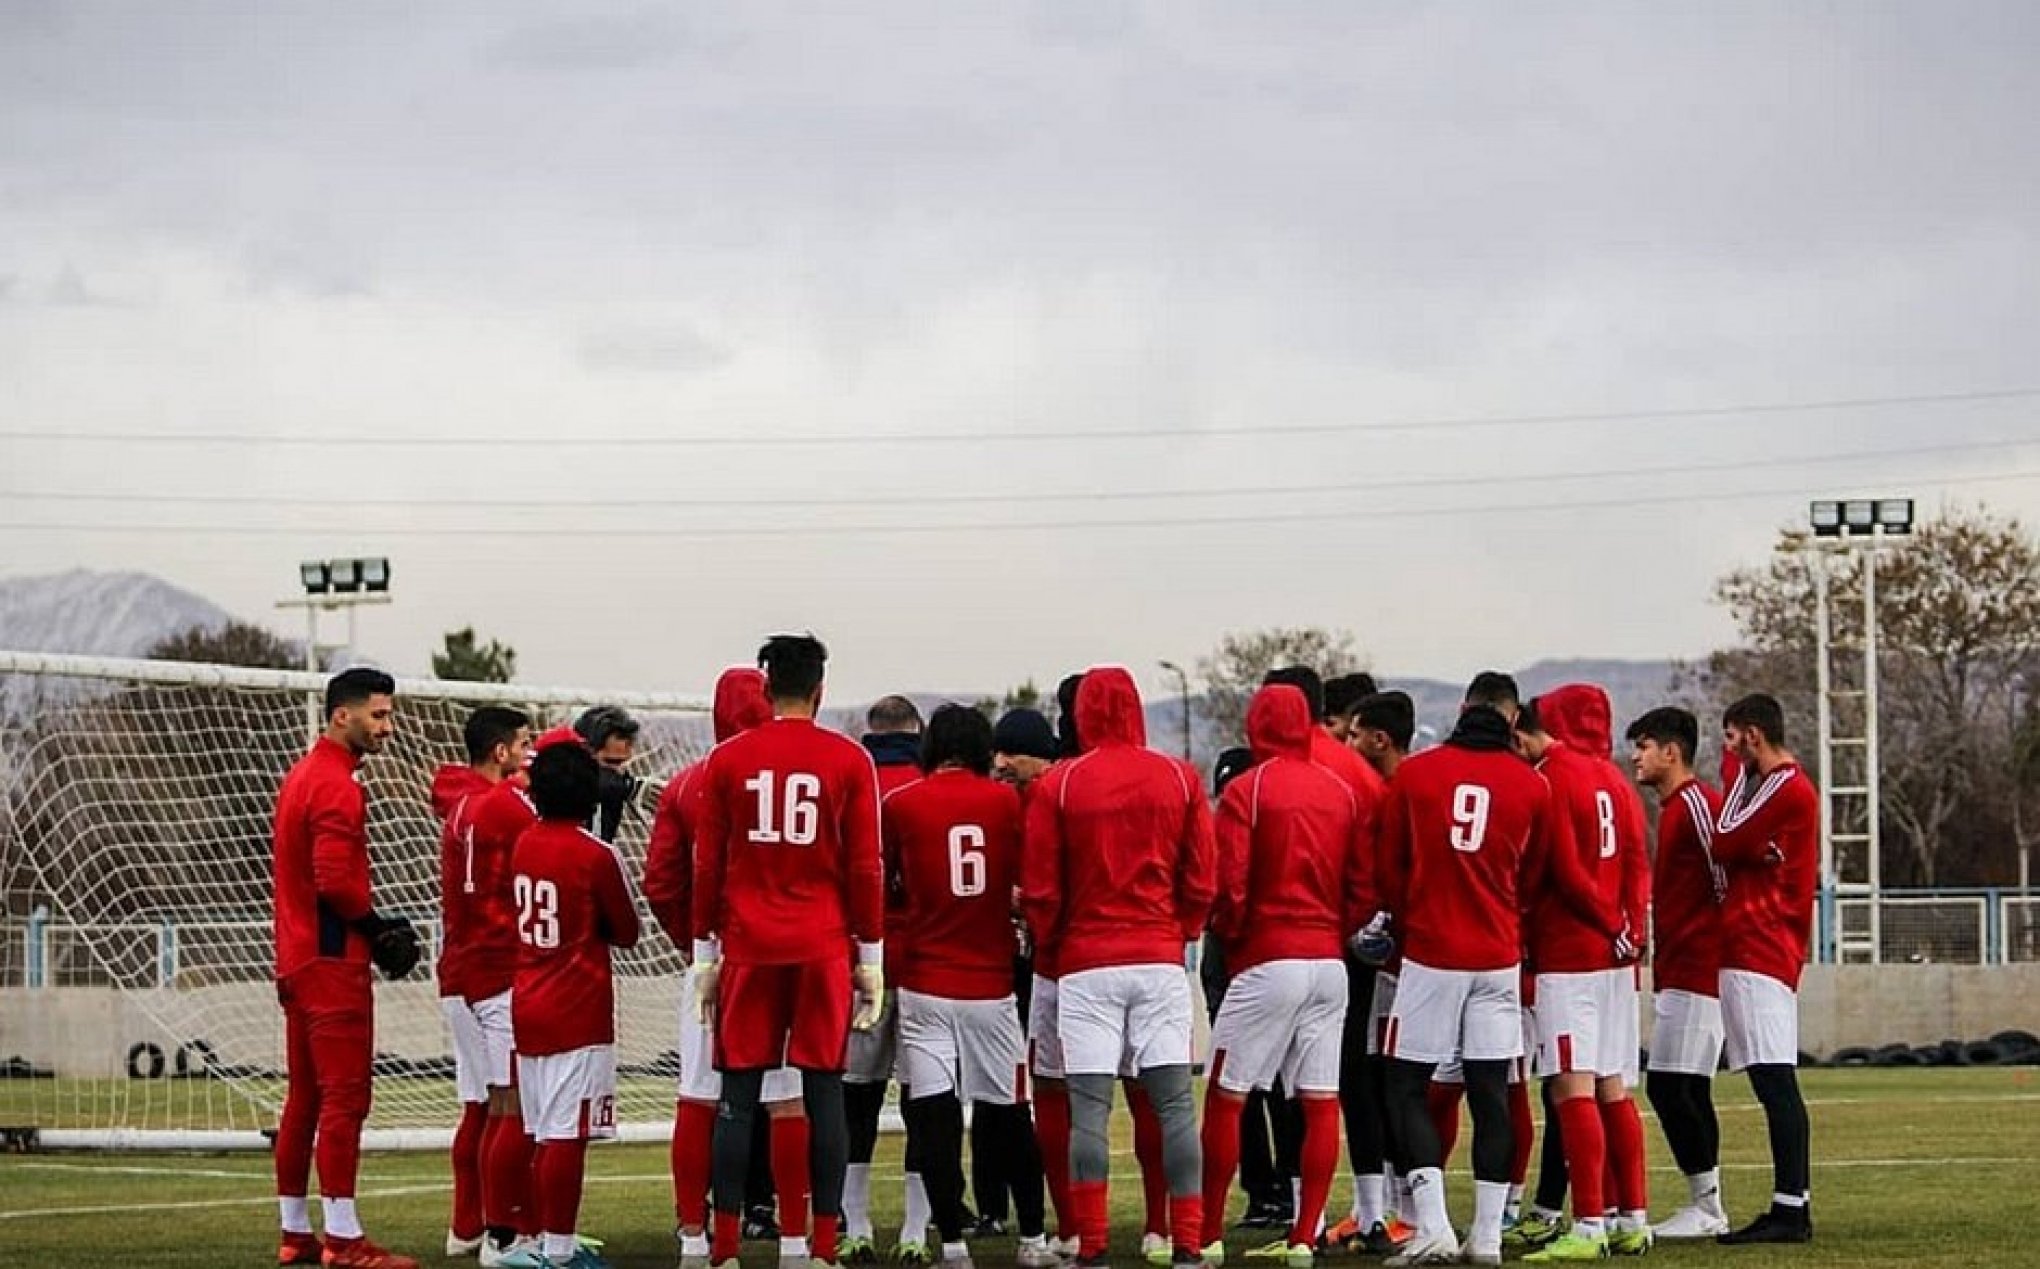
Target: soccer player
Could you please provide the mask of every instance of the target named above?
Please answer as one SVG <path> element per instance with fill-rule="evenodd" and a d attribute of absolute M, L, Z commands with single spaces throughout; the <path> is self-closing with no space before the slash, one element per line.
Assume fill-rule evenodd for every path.
<path fill-rule="evenodd" d="M 471 981 L 470 967 L 482 942 L 480 927 L 490 916 L 476 883 L 473 813 L 496 784 L 523 771 L 530 745 L 530 718 L 519 710 L 491 705 L 474 709 L 464 725 L 465 764 L 445 764 L 437 771 L 431 793 L 433 809 L 444 824 L 441 841 L 441 950 L 437 971 L 442 1011 L 453 1039 L 456 1090 L 464 1109 L 452 1144 L 453 1208 L 445 1249 L 449 1257 L 474 1255 L 483 1244 L 482 1145 L 492 1105 L 511 1087 L 512 1040 L 508 990 L 490 991 L 499 983 Z"/>
<path fill-rule="evenodd" d="M 597 813 L 591 815 L 590 826 L 606 841 L 615 841 L 624 811 L 631 803 L 642 783 L 628 774 L 626 768 L 634 756 L 641 725 L 628 711 L 619 706 L 603 704 L 590 707 L 575 719 L 573 730 L 593 753 L 602 769 Z"/>
<path fill-rule="evenodd" d="M 1714 861 L 1728 873 L 1722 912 L 1720 999 L 1728 1066 L 1745 1072 L 1766 1116 L 1774 1170 L 1774 1191 L 1771 1208 L 1742 1229 L 1718 1237 L 1724 1245 L 1810 1242 L 1810 1133 L 1806 1106 L 1797 1082 L 1798 1040 L 1797 984 L 1808 954 L 1819 851 L 1819 794 L 1785 745 L 1784 711 L 1774 697 L 1758 694 L 1739 699 L 1724 713 L 1724 747 L 1743 767 L 1725 799 L 1713 843 Z"/>
<path fill-rule="evenodd" d="M 867 1263 L 875 1258 L 870 1203 L 870 1173 L 888 1081 L 895 1079 L 899 1026 L 896 991 L 889 993 L 876 1026 L 851 1033 L 844 1079 L 844 1095 L 849 1133 L 849 1168 L 845 1178 L 842 1253 L 846 1263 Z M 920 754 L 923 719 L 917 707 L 905 696 L 888 694 L 867 708 L 862 743 L 876 767 L 880 797 L 921 778 Z M 924 1178 L 910 1165 L 905 1175 L 902 1230 L 893 1255 L 904 1264 L 925 1264 L 931 1259 L 926 1243 L 932 1208 Z M 888 887 L 885 976 L 889 984 L 898 984 L 906 949 L 899 932 L 901 905 L 899 894 Z"/>
<path fill-rule="evenodd" d="M 716 1065 L 724 1079 L 714 1135 L 712 1262 L 735 1269 L 754 1117 L 765 1072 L 785 1062 L 801 1070 L 810 1141 L 813 1244 L 807 1245 L 807 1205 L 781 1193 L 782 1258 L 834 1264 L 848 1146 L 842 1083 L 849 1029 L 875 1026 L 884 994 L 883 957 L 884 886 L 879 841 L 877 778 L 869 754 L 852 740 L 816 727 L 827 652 L 813 635 L 778 635 L 767 640 L 759 653 L 775 718 L 716 747 L 702 772 L 693 902 L 697 990 L 716 1016 Z M 844 964 L 853 937 L 857 942 L 855 970 Z M 852 1017 L 852 978 L 858 1002 Z"/>
<path fill-rule="evenodd" d="M 1044 1238 L 1041 1164 L 1024 1097 L 1025 1045 L 1013 996 L 1011 903 L 1020 868 L 1021 802 L 1013 788 L 990 778 L 993 726 L 975 709 L 951 704 L 938 709 L 929 721 L 922 755 L 927 776 L 885 795 L 881 813 L 886 854 L 905 903 L 900 929 L 908 945 L 898 999 L 909 1170 L 925 1179 L 946 1264 L 968 1264 L 963 1196 L 963 1104 L 983 1126 L 979 1145 L 1008 1156 L 1020 1227 L 1019 1263 L 1028 1269 L 1045 1269 L 1060 1264 Z"/>
<path fill-rule="evenodd" d="M 1216 882 L 1211 820 L 1199 777 L 1185 762 L 1148 750 L 1138 691 L 1123 667 L 1088 670 L 1077 691 L 1076 712 L 1085 751 L 1044 776 L 1028 807 L 1022 901 L 1030 926 L 1055 948 L 1059 963 L 1059 1030 L 1071 1106 L 1070 1187 L 1081 1243 L 1079 1265 L 1107 1265 L 1109 1126 L 1113 1080 L 1128 1057 L 1160 1123 L 1173 1259 L 1180 1264 L 1201 1264 L 1201 1164 L 1191 1087 L 1191 997 L 1183 947 L 1202 933 Z"/>
<path fill-rule="evenodd" d="M 1636 970 L 1648 902 L 1648 861 L 1642 808 L 1633 786 L 1607 758 L 1611 732 L 1609 699 L 1601 688 L 1585 684 L 1560 687 L 1523 707 L 1516 725 L 1518 744 L 1551 786 L 1556 811 L 1569 820 L 1574 853 L 1552 857 L 1542 886 L 1530 893 L 1529 948 L 1535 975 L 1536 1070 L 1550 1083 L 1576 1217 L 1570 1230 L 1526 1258 L 1539 1264 L 1645 1253 L 1650 1246 L 1642 1123 L 1631 1094 L 1638 1050 Z M 1611 1228 L 1605 1217 L 1611 1207 L 1618 1213 Z M 1618 1192 L 1605 1192 L 1610 1178 Z"/>
<path fill-rule="evenodd" d="M 1396 963 L 1392 960 L 1375 971 L 1367 1009 L 1355 1011 L 1350 1000 L 1341 1052 L 1341 1102 L 1354 1180 L 1354 1194 L 1349 1216 L 1326 1232 L 1327 1243 L 1355 1246 L 1373 1255 L 1387 1255 L 1414 1231 L 1396 1216 L 1390 1197 L 1387 1162 L 1384 1033 L 1396 990 Z M 1367 694 L 1354 705 L 1347 742 L 1385 782 L 1391 779 L 1407 755 L 1416 729 L 1413 701 L 1402 691 Z M 1359 964 L 1349 960 L 1349 970 Z"/>
<path fill-rule="evenodd" d="M 325 731 L 282 782 L 274 818 L 275 951 L 278 996 L 285 1016 L 287 1089 L 273 1153 L 281 1225 L 280 1266 L 324 1264 L 342 1269 L 417 1269 L 416 1260 L 384 1250 L 366 1238 L 355 1204 L 361 1132 L 371 1101 L 373 1007 L 371 958 L 392 973 L 382 949 L 401 940 L 409 923 L 381 917 L 373 910 L 364 790 L 357 777 L 362 758 L 382 751 L 393 731 L 395 681 L 382 671 L 355 667 L 333 677 L 325 687 Z M 306 1195 L 316 1151 L 326 1240 L 323 1246 L 312 1232 Z"/>
<path fill-rule="evenodd" d="M 616 848 L 584 827 L 601 803 L 601 763 L 581 742 L 562 740 L 539 749 L 530 768 L 530 794 L 539 818 L 516 842 L 511 864 L 521 950 L 511 999 L 525 1130 L 537 1141 L 533 1171 L 544 1264 L 575 1269 L 605 1269 L 605 1263 L 576 1236 L 588 1141 L 615 1136 L 616 1059 L 612 948 L 629 949 L 639 938 L 639 922 L 624 863 Z"/>
<path fill-rule="evenodd" d="M 1696 1239 L 1730 1232 L 1720 1193 L 1719 1126 L 1712 1098 L 1712 1083 L 1724 1043 L 1718 990 L 1722 931 L 1720 905 L 1727 877 L 1713 860 L 1711 845 L 1721 806 L 1720 795 L 1693 775 L 1692 765 L 1698 749 L 1698 722 L 1691 713 L 1673 706 L 1649 710 L 1627 729 L 1637 779 L 1658 797 L 1657 846 L 1652 885 L 1654 1018 L 1646 1090 L 1690 1192 L 1691 1202 L 1653 1230 L 1660 1239 Z"/>
<path fill-rule="evenodd" d="M 1541 885 L 1545 856 L 1572 847 L 1569 830 L 1544 780 L 1511 751 L 1511 727 L 1518 697 L 1512 678 L 1486 671 L 1470 684 L 1458 723 L 1445 743 L 1401 763 L 1380 818 L 1377 872 L 1382 910 L 1362 934 L 1400 931 L 1402 967 L 1383 1046 L 1390 1062 L 1387 1080 L 1393 1139 L 1411 1185 L 1418 1231 L 1386 1264 L 1392 1267 L 1456 1263 L 1462 1251 L 1447 1215 L 1439 1138 L 1426 1109 L 1427 1089 L 1438 1065 L 1459 1055 L 1474 1125 L 1473 1152 L 1476 1199 L 1466 1261 L 1498 1266 L 1513 1133 L 1507 1106 L 1508 1066 L 1523 1053 L 1520 1013 L 1521 906 Z"/>
<path fill-rule="evenodd" d="M 1325 709 L 1324 726 L 1333 739 L 1349 746 L 1353 744 L 1357 709 L 1361 701 L 1377 692 L 1378 686 L 1372 676 L 1364 672 L 1355 672 L 1326 680 L 1323 686 Z"/>
<path fill-rule="evenodd" d="M 1340 1050 L 1349 987 L 1342 955 L 1346 936 L 1361 926 L 1373 825 L 1349 786 L 1310 757 L 1312 722 L 1303 691 L 1281 684 L 1262 687 L 1249 704 L 1247 729 L 1256 764 L 1222 794 L 1216 818 L 1219 881 L 1210 924 L 1225 945 L 1231 980 L 1213 1030 L 1203 1133 L 1203 1241 L 1207 1258 L 1222 1261 L 1225 1198 L 1239 1159 L 1241 1117 L 1249 1091 L 1272 1089 L 1278 1079 L 1301 1104 L 1300 1197 L 1282 1248 L 1291 1269 L 1310 1269 L 1338 1154 Z"/>
<path fill-rule="evenodd" d="M 682 977 L 679 1007 L 679 1079 L 670 1156 L 681 1263 L 689 1269 L 705 1269 L 708 1263 L 707 1207 L 712 1167 L 712 1140 L 722 1080 L 713 1063 L 713 1028 L 703 1016 L 692 964 Z M 687 960 L 694 950 L 691 896 L 703 759 L 680 772 L 667 784 L 658 803 L 647 850 L 644 887 L 650 911 Z M 792 1196 L 806 1191 L 806 1125 L 797 1073 L 783 1066 L 765 1074 L 760 1091 L 772 1132 L 780 1139 L 770 1153 L 775 1166 L 786 1174 L 774 1188 Z M 772 715 L 763 673 L 754 667 L 732 667 L 718 677 L 712 711 L 715 739 L 721 744 L 770 720 Z"/>
<path fill-rule="evenodd" d="M 1070 1192 L 1071 1112 L 1059 1023 L 1059 961 L 1056 928 L 1036 925 L 1025 910 L 1026 859 L 1032 854 L 1033 842 L 1031 830 L 1023 835 L 1022 914 L 1033 952 L 1033 975 L 1027 1024 L 1029 1069 L 1034 1081 L 1036 1131 L 1043 1161 L 1045 1183 L 1056 1218 L 1057 1235 L 1050 1246 L 1065 1258 L 1074 1259 L 1079 1251 L 1077 1208 Z M 1069 674 L 1057 687 L 1056 762 L 1040 768 L 1022 787 L 1024 815 L 1031 824 L 1034 802 L 1046 787 L 1046 778 L 1056 766 L 1081 754 L 1082 744 L 1077 728 L 1075 705 L 1082 674 Z"/>

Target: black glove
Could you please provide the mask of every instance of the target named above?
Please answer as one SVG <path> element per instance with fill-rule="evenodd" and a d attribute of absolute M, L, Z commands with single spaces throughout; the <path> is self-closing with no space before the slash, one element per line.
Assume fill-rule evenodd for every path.
<path fill-rule="evenodd" d="M 386 918 L 371 915 L 360 924 L 369 941 L 370 959 L 388 981 L 407 978 L 422 958 L 422 941 L 417 931 L 408 919 L 400 917 Z"/>
<path fill-rule="evenodd" d="M 626 807 L 631 804 L 643 783 L 640 779 L 606 766 L 599 770 L 598 796 L 599 806 L 596 818 L 595 831 L 605 841 L 613 843 L 616 839 Z"/>

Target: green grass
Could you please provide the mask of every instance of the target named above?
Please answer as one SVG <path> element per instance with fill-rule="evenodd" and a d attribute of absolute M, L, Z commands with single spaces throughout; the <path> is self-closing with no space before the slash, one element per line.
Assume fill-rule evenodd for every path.
<path fill-rule="evenodd" d="M 1711 1247 L 1662 1247 L 1651 1256 L 1660 1263 L 1936 1267 L 2030 1263 L 2029 1215 L 2040 1186 L 2040 1069 L 1807 1071 L 1814 1130 L 1816 1242 L 1808 1247 L 1735 1251 Z M 0 1157 L 0 1244 L 11 1262 L 52 1269 L 122 1263 L 170 1266 L 261 1265 L 274 1254 L 274 1210 L 266 1157 L 257 1155 L 46 1155 Z M 664 1146 L 599 1147 L 591 1156 L 582 1230 L 604 1238 L 617 1269 L 664 1269 L 674 1261 Z M 378 1240 L 436 1262 L 445 1226 L 446 1164 L 437 1154 L 383 1154 L 365 1159 L 360 1206 Z M 1769 1181 L 1761 1117 L 1740 1079 L 1724 1076 L 1717 1086 L 1723 1114 L 1725 1184 L 1732 1216 L 1745 1217 L 1767 1202 Z M 1131 1158 L 1115 1157 L 1115 1243 L 1123 1263 L 1134 1264 L 1139 1218 Z M 897 1229 L 900 1139 L 881 1139 L 875 1199 L 882 1232 Z M 1656 1215 L 1667 1215 L 1684 1196 L 1653 1125 L 1651 1141 Z M 978 1244 L 979 1264 L 1010 1264 L 1010 1244 Z M 1449 1185 L 1462 1214 L 1471 1201 L 1468 1177 L 1456 1170 Z M 752 1244 L 746 1264 L 775 1264 L 773 1249 Z M 1228 1240 L 1235 1255 L 1258 1240 L 1249 1231 Z M 1350 1190 L 1342 1178 L 1334 1202 L 1343 1203 Z M 1326 1264 L 1364 1262 L 1338 1255 Z M 1127 1125 L 1117 1123 L 1123 1153 Z"/>

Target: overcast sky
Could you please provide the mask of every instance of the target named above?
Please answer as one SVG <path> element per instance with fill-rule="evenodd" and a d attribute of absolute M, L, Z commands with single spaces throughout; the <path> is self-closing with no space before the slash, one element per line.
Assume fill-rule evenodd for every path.
<path fill-rule="evenodd" d="M 772 629 L 812 628 L 831 643 L 836 694 L 987 689 L 1115 660 L 1161 691 L 1158 657 L 1191 662 L 1228 630 L 1279 623 L 1351 627 L 1381 673 L 1450 676 L 1552 656 L 1696 656 L 1731 635 L 1709 586 L 1825 494 L 1907 492 L 1932 507 L 1974 499 L 2040 519 L 2040 7 L 2012 4 L 1594 6 L 1130 3 L 734 5 L 94 4 L 0 0 L 0 575 L 127 567 L 153 572 L 280 629 L 301 556 L 388 554 L 398 602 L 362 618 L 365 652 L 416 673 L 443 629 L 469 623 L 518 647 L 523 680 L 698 691 Z"/>

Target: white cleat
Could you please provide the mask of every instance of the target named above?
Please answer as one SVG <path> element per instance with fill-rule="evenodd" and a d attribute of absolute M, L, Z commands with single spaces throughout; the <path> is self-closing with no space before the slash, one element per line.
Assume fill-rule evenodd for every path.
<path fill-rule="evenodd" d="M 478 1254 L 479 1265 L 484 1269 L 519 1269 L 544 1262 L 540 1242 L 535 1238 L 517 1237 L 510 1244 L 500 1247 L 485 1237 Z"/>
<path fill-rule="evenodd" d="M 1694 1205 L 1690 1205 L 1681 1209 L 1670 1218 L 1652 1227 L 1655 1237 L 1664 1240 L 1694 1240 L 1712 1238 L 1732 1231 L 1730 1224 L 1724 1213 Z"/>
<path fill-rule="evenodd" d="M 1063 1258 L 1052 1244 L 1052 1240 L 1039 1236 L 1032 1238 L 1022 1238 L 1016 1249 L 1016 1263 L 1019 1269 L 1059 1269 L 1063 1262 Z"/>
<path fill-rule="evenodd" d="M 445 1242 L 445 1255 L 449 1258 L 463 1258 L 477 1255 L 486 1241 L 486 1234 L 470 1239 L 462 1238 L 449 1229 Z"/>
<path fill-rule="evenodd" d="M 1456 1235 L 1449 1228 L 1428 1239 L 1419 1233 L 1394 1254 L 1383 1260 L 1384 1269 L 1410 1269 L 1417 1266 L 1450 1265 L 1460 1263 L 1461 1248 Z"/>

